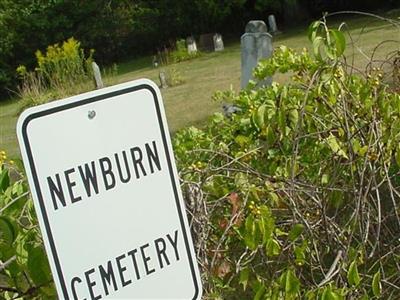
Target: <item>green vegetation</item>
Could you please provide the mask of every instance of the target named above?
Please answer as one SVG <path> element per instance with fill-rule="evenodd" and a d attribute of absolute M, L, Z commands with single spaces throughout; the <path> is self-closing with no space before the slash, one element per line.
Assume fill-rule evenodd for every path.
<path fill-rule="evenodd" d="M 25 66 L 20 65 L 17 70 L 21 83 L 18 89 L 18 93 L 22 100 L 22 108 L 26 108 L 32 106 L 48 102 L 54 99 L 57 99 L 91 90 L 92 86 L 91 82 L 93 77 L 91 64 L 93 61 L 92 56 L 95 50 L 91 50 L 89 56 L 85 58 L 84 50 L 80 48 L 80 43 L 73 38 L 70 38 L 61 45 L 56 44 L 48 47 L 44 55 L 39 49 L 35 54 L 37 61 L 37 65 L 34 71 L 29 71 Z"/>
<path fill-rule="evenodd" d="M 218 32 L 225 34 L 240 34 L 249 19 L 265 19 L 271 12 L 277 16 L 280 25 L 292 26 L 310 18 L 319 18 L 324 11 L 331 11 L 358 9 L 363 11 L 378 8 L 400 7 L 397 0 L 376 1 L 372 0 L 354 0 L 350 1 L 336 0 L 233 0 L 229 1 L 211 0 L 129 0 L 109 1 L 97 0 L 87 1 L 73 0 L 65 1 L 43 0 L 39 1 L 25 0 L 0 0 L 0 36 L 2 37 L 0 45 L 0 100 L 8 94 L 8 89 L 14 90 L 17 82 L 16 69 L 19 65 L 33 66 L 34 62 L 32 55 L 37 49 L 44 50 L 47 46 L 66 40 L 72 36 L 82 42 L 83 49 L 97 49 L 95 59 L 103 65 L 118 62 L 122 59 L 131 59 L 142 54 L 151 54 L 166 46 L 171 48 L 177 39 L 184 38 L 190 35 L 198 36 L 203 33 Z"/>
<path fill-rule="evenodd" d="M 371 67 L 365 73 L 359 73 L 344 60 L 345 36 L 341 31 L 326 28 L 325 22 L 314 22 L 309 33 L 313 51 L 295 51 L 285 46 L 276 50 L 272 59 L 261 62 L 255 73 L 258 81 L 279 73 L 292 73 L 292 80 L 282 85 L 275 83 L 270 87 L 255 89 L 254 85 L 239 93 L 225 92 L 218 95 L 221 100 L 232 102 L 240 111 L 229 118 L 217 113 L 204 129 L 188 128 L 178 133 L 173 142 L 192 222 L 198 256 L 205 281 L 205 290 L 209 299 L 398 299 L 400 295 L 400 275 L 397 238 L 400 227 L 399 205 L 400 139 L 400 97 L 383 80 L 385 76 L 383 69 Z"/>
<path fill-rule="evenodd" d="M 162 91 L 168 119 L 169 126 L 172 132 L 189 125 L 201 125 L 214 112 L 220 110 L 221 104 L 211 100 L 215 92 L 232 89 L 238 92 L 240 79 L 240 45 L 236 42 L 229 43 L 224 52 L 214 53 L 206 53 L 195 59 L 157 68 L 152 68 L 152 56 L 146 56 L 139 59 L 123 63 L 104 80 L 107 86 L 140 78 L 148 78 L 159 83 L 158 75 L 160 70 L 175 69 L 184 81 L 184 83 Z M 398 39 L 398 29 L 386 22 L 371 18 L 348 18 L 345 27 L 353 39 L 347 38 L 349 44 L 346 51 L 347 61 L 362 69 L 369 63 L 375 47 L 382 41 Z M 16 115 L 21 109 L 22 103 L 15 101 L 0 102 L 0 114 L 1 118 L 0 131 L 0 148 L 5 149 L 11 157 L 19 157 L 19 152 L 15 134 Z M 308 47 L 307 38 L 304 33 L 306 28 L 296 28 L 274 38 L 274 46 L 283 44 L 300 51 L 304 46 Z M 392 41 L 382 45 L 376 49 L 374 59 L 379 60 L 385 59 L 386 55 L 398 49 L 398 42 Z M 276 74 L 273 80 L 282 83 L 290 77 L 286 74 Z M 394 19 L 400 15 L 398 11 L 389 16 Z M 93 85 L 90 81 L 88 88 Z"/>
<path fill-rule="evenodd" d="M 346 35 L 342 30 L 327 28 L 325 21 L 316 21 L 309 28 L 310 50 L 303 49 L 306 39 L 295 36 L 284 40 L 293 42 L 298 51 L 284 45 L 276 49 L 272 58 L 261 62 L 255 71 L 256 81 L 240 92 L 235 92 L 235 88 L 215 94 L 216 103 L 229 102 L 238 107 L 238 112 L 227 117 L 218 112 L 201 128 L 189 127 L 176 133 L 173 144 L 198 256 L 202 270 L 205 299 L 286 299 L 326 300 L 331 299 L 398 299 L 400 295 L 399 243 L 400 219 L 400 95 L 393 90 L 396 85 L 393 63 L 398 58 L 398 44 L 394 53 L 385 43 L 384 49 L 371 46 L 369 40 L 398 32 L 379 23 L 365 44 L 354 44 L 346 47 Z M 7 265 L 0 268 L 0 297 L 6 299 L 53 299 L 54 291 L 25 177 L 18 161 L 10 161 L 2 151 L 0 158 L 0 260 Z M 238 68 L 238 46 L 233 46 L 225 53 L 215 53 L 174 65 L 184 76 L 194 73 L 207 76 L 207 83 L 197 84 L 199 93 L 216 88 L 210 84 L 224 72 Z M 191 93 L 186 83 L 164 91 L 168 110 L 182 98 L 184 108 L 188 104 L 203 106 L 186 97 Z M 117 81 L 138 76 L 155 77 L 159 71 L 149 68 L 120 76 Z M 256 88 L 256 83 L 270 76 L 280 80 L 269 87 Z M 372 50 L 377 55 L 365 66 L 363 60 Z M 361 47 L 362 55 L 352 57 L 352 47 Z M 210 70 L 210 62 L 223 61 L 214 67 L 214 77 Z M 230 73 L 224 75 L 224 82 L 233 81 Z M 228 63 L 234 60 L 236 68 Z"/>

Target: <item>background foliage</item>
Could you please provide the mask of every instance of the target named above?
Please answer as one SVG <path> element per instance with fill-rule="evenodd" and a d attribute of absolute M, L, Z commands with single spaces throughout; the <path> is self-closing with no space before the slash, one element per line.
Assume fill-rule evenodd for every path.
<path fill-rule="evenodd" d="M 353 68 L 343 56 L 346 44 L 344 32 L 328 27 L 323 19 L 313 23 L 308 31 L 313 50 L 297 52 L 284 46 L 278 48 L 270 59 L 261 62 L 255 71 L 256 81 L 238 94 L 231 91 L 216 94 L 216 99 L 233 105 L 235 113 L 215 114 L 204 129 L 191 127 L 179 132 L 173 140 L 174 148 L 199 262 L 201 268 L 206 299 L 398 299 L 400 295 L 400 181 L 400 96 L 394 90 L 393 74 L 384 61 L 371 61 L 364 70 Z M 34 212 L 21 166 L 8 160 L 4 152 L 0 156 L 0 299 L 37 298 L 54 298 L 54 291 Z M 293 79 L 284 85 L 260 86 L 259 82 L 276 73 L 290 73 Z M 398 52 L 389 58 L 396 61 Z"/>
<path fill-rule="evenodd" d="M 293 24 L 309 17 L 320 16 L 323 10 L 360 9 L 365 10 L 378 7 L 399 5 L 398 1 L 388 0 L 379 2 L 370 0 L 363 1 L 293 0 L 235 0 L 231 1 L 219 0 L 186 0 L 182 1 L 158 0 L 144 1 L 140 0 L 130 1 L 126 0 L 116 1 L 43 0 L 39 1 L 25 0 L 0 0 L 0 82 L 0 97 L 8 94 L 8 89 L 15 89 L 16 76 L 15 69 L 20 65 L 33 66 L 35 58 L 32 54 L 38 49 L 44 51 L 47 46 L 59 43 L 71 37 L 81 41 L 84 49 L 96 49 L 96 60 L 104 64 L 150 52 L 154 53 L 157 48 L 173 44 L 172 40 L 190 35 L 198 35 L 202 33 L 215 32 L 241 34 L 248 20 L 257 18 L 265 20 L 270 13 L 276 13 L 280 26 Z"/>

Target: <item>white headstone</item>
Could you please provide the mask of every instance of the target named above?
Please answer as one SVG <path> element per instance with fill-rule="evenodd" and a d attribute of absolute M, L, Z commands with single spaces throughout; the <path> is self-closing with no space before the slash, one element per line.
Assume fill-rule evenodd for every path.
<path fill-rule="evenodd" d="M 275 17 L 274 15 L 269 15 L 268 18 L 268 23 L 270 30 L 271 33 L 274 34 L 278 33 L 278 30 Z"/>
<path fill-rule="evenodd" d="M 190 54 L 192 53 L 196 53 L 197 51 L 197 45 L 195 40 L 194 37 L 191 36 L 186 39 L 188 53 Z"/>
<path fill-rule="evenodd" d="M 166 72 L 162 71 L 160 71 L 159 74 L 160 83 L 160 87 L 164 89 L 164 88 L 168 88 L 167 77 Z"/>
<path fill-rule="evenodd" d="M 224 49 L 224 45 L 222 37 L 222 35 L 217 33 L 215 34 L 214 34 L 213 38 L 214 46 L 214 50 L 217 51 L 223 51 Z"/>
<path fill-rule="evenodd" d="M 59 299 L 69 300 L 88 299 L 169 299 L 196 300 L 201 299 L 202 287 L 176 168 L 160 90 L 154 83 L 148 80 L 139 80 L 98 90 L 28 109 L 19 118 L 17 127 L 18 137 L 35 208 Z"/>
<path fill-rule="evenodd" d="M 96 88 L 99 89 L 104 87 L 99 66 L 93 60 L 92 65 L 93 75 L 95 80 Z"/>
<path fill-rule="evenodd" d="M 254 69 L 257 65 L 260 59 L 267 58 L 271 56 L 273 51 L 272 42 L 272 37 L 267 31 L 266 24 L 262 21 L 254 20 L 256 21 L 251 21 L 246 25 L 245 34 L 242 35 L 241 40 L 241 87 L 242 89 L 246 87 L 248 83 L 252 78 L 252 74 Z M 261 85 L 270 85 L 272 82 L 272 78 L 268 78 L 265 82 L 261 83 Z"/>

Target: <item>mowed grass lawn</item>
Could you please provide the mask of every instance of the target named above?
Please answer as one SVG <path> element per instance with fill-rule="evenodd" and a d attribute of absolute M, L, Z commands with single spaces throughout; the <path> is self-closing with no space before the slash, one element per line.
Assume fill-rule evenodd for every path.
<path fill-rule="evenodd" d="M 232 89 L 238 92 L 240 84 L 240 39 L 238 35 L 237 40 L 227 44 L 224 52 L 205 53 L 200 57 L 192 60 L 170 65 L 169 69 L 173 68 L 178 71 L 185 81 L 182 85 L 167 88 L 162 90 L 170 131 L 174 132 L 183 127 L 193 125 L 200 125 L 211 115 L 217 111 L 221 111 L 221 104 L 212 100 L 213 94 L 218 90 L 222 91 Z M 384 59 L 387 53 L 400 49 L 400 30 L 393 25 L 376 19 L 346 15 L 331 22 L 332 26 L 338 26 L 342 21 L 346 22 L 351 38 L 347 36 L 348 45 L 346 50 L 347 62 L 354 64 L 360 68 L 364 68 L 375 48 L 381 42 L 387 40 L 396 41 L 385 44 L 376 51 L 375 59 Z M 4 149 L 11 157 L 19 157 L 19 151 L 16 139 L 15 128 L 18 113 L 20 109 L 20 103 L 16 100 L 10 100 L 5 102 L 0 102 L 0 150 Z M 110 85 L 142 78 L 148 78 L 159 84 L 158 74 L 162 67 L 154 69 L 151 65 L 151 56 L 124 63 L 119 66 L 117 75 L 106 80 L 106 84 Z M 274 46 L 284 45 L 300 50 L 305 47 L 311 48 L 306 34 L 307 26 L 301 26 L 274 37 Z M 278 75 L 273 79 L 281 83 L 288 79 L 287 75 Z M 400 11 L 391 14 L 392 19 L 400 16 Z"/>

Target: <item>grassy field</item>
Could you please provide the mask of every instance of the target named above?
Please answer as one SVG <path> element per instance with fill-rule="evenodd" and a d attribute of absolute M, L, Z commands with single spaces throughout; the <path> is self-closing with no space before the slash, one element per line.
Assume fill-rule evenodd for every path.
<path fill-rule="evenodd" d="M 162 90 L 170 130 L 174 132 L 180 128 L 190 125 L 199 125 L 213 113 L 220 110 L 221 104 L 211 100 L 212 96 L 216 91 L 232 89 L 238 91 L 240 83 L 240 37 L 237 37 L 237 41 L 226 45 L 225 51 L 217 53 L 205 53 L 200 57 L 193 60 L 171 65 L 166 68 L 175 68 L 185 80 L 184 84 Z M 385 44 L 377 49 L 375 57 L 382 60 L 385 54 L 400 49 L 399 43 L 400 39 L 400 30 L 386 22 L 370 18 L 356 18 L 347 15 L 334 18 L 332 26 L 338 26 L 344 20 L 347 24 L 344 28 L 348 29 L 351 36 L 347 36 L 348 47 L 346 53 L 348 63 L 353 64 L 360 68 L 364 68 L 375 48 L 381 41 L 390 40 L 394 41 Z M 0 102 L 0 149 L 4 149 L 12 157 L 19 156 L 15 133 L 15 125 L 20 108 L 20 104 L 16 99 L 5 102 Z M 142 58 L 121 64 L 118 68 L 118 74 L 105 82 L 109 85 L 141 78 L 148 78 L 158 83 L 158 75 L 161 68 L 151 68 L 151 57 L 142 57 Z M 309 46 L 306 34 L 306 26 L 301 26 L 274 37 L 274 46 L 285 45 L 299 50 Z M 284 82 L 288 78 L 282 75 L 278 75 L 273 79 L 279 82 Z M 394 12 L 390 17 L 400 17 L 400 12 Z"/>

